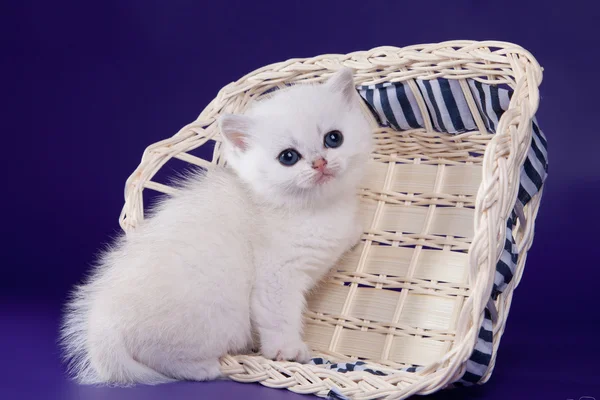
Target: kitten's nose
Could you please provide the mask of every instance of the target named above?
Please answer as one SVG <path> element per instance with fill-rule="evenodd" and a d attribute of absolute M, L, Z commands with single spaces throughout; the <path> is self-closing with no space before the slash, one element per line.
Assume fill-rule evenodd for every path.
<path fill-rule="evenodd" d="M 326 166 L 327 165 L 327 161 L 323 158 L 320 158 L 312 162 L 312 168 L 318 170 L 322 172 Z"/>

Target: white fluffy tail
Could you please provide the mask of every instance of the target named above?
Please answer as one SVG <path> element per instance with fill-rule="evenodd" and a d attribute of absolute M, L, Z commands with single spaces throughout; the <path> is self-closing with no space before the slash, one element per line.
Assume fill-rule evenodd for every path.
<path fill-rule="evenodd" d="M 64 357 L 68 363 L 68 373 L 77 381 L 83 384 L 103 384 L 132 385 L 138 383 L 151 385 L 170 382 L 174 380 L 142 364 L 133 359 L 124 345 L 123 340 L 116 331 L 103 327 L 101 321 L 91 324 L 89 318 L 91 305 L 90 294 L 85 286 L 77 289 L 67 307 L 65 319 L 61 328 L 60 337 L 60 343 L 64 352 Z"/>

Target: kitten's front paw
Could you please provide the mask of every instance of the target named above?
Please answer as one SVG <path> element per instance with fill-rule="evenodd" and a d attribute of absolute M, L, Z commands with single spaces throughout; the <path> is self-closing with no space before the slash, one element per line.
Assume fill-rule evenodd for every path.
<path fill-rule="evenodd" d="M 302 341 L 296 341 L 292 343 L 287 343 L 280 346 L 263 346 L 262 352 L 265 357 L 271 359 L 278 361 L 296 361 L 302 363 L 308 362 L 311 358 L 311 352 L 307 345 Z"/>

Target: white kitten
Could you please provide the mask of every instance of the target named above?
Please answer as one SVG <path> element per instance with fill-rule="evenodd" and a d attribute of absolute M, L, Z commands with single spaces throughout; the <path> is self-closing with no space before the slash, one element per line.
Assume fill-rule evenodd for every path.
<path fill-rule="evenodd" d="M 179 379 L 204 380 L 220 377 L 219 358 L 225 354 L 246 351 L 251 347 L 253 329 L 259 334 L 261 352 L 267 358 L 305 362 L 311 357 L 302 337 L 302 316 L 305 294 L 359 238 L 357 187 L 371 149 L 370 127 L 361 109 L 350 70 L 344 68 L 323 85 L 300 85 L 276 92 L 273 96 L 256 102 L 244 115 L 224 115 L 219 121 L 225 144 L 225 156 L 233 171 L 221 167 L 188 179 L 178 194 L 162 202 L 148 219 L 106 253 L 86 284 L 78 287 L 68 307 L 61 337 L 72 375 L 82 383 L 153 384 Z"/>

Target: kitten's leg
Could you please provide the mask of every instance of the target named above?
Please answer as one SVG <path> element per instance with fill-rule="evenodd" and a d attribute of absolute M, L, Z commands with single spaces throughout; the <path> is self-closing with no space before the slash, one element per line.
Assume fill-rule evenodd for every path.
<path fill-rule="evenodd" d="M 252 296 L 252 310 L 253 318 L 260 336 L 261 352 L 267 358 L 278 360 L 295 360 L 299 362 L 307 362 L 310 358 L 310 351 L 307 345 L 302 341 L 302 332 L 303 328 L 302 317 L 304 306 L 304 294 L 309 281 L 284 265 L 280 268 L 264 270 L 259 272 Z"/>

